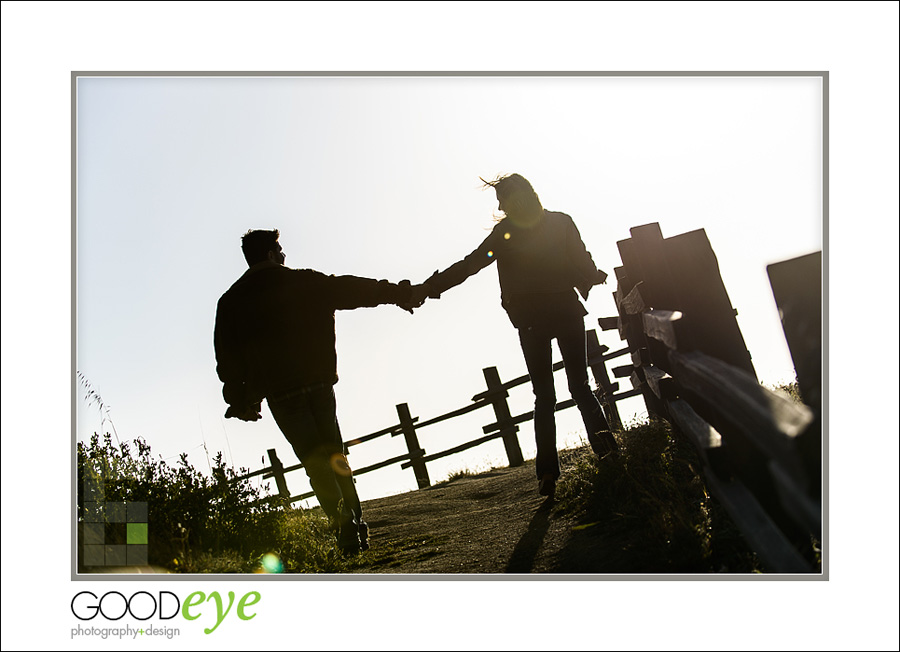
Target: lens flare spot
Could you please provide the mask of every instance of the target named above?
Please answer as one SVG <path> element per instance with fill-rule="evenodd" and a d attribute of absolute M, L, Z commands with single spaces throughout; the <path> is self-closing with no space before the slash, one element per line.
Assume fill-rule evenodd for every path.
<path fill-rule="evenodd" d="M 352 472 L 348 462 L 345 456 L 341 454 L 332 454 L 330 461 L 333 471 L 337 474 L 347 477 L 351 476 Z"/>
<path fill-rule="evenodd" d="M 283 564 L 279 556 L 273 553 L 267 553 L 260 559 L 260 568 L 258 572 L 265 573 L 271 573 L 275 574 L 283 572 Z"/>
<path fill-rule="evenodd" d="M 509 240 L 511 236 L 510 233 L 506 232 L 508 233 L 504 233 L 504 239 Z"/>
<path fill-rule="evenodd" d="M 488 257 L 491 258 L 494 256 L 494 252 L 492 251 L 488 251 L 487 254 Z"/>

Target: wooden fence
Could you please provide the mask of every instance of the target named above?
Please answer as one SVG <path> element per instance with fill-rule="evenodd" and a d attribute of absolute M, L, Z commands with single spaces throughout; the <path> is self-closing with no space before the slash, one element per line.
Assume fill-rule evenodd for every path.
<path fill-rule="evenodd" d="M 501 380 L 496 366 L 482 369 L 487 389 L 472 397 L 469 404 L 441 415 L 422 421 L 411 414 L 407 403 L 397 405 L 398 423 L 369 434 L 345 441 L 345 450 L 384 437 L 404 436 L 407 453 L 360 468 L 354 468 L 353 473 L 355 477 L 399 463 L 402 469 L 412 469 L 419 489 L 431 486 L 427 464 L 432 461 L 456 454 L 496 439 L 502 439 L 510 466 L 520 466 L 524 461 L 518 438 L 519 424 L 533 419 L 533 411 L 513 416 L 508 403 L 509 390 L 531 382 L 527 374 L 505 382 Z M 600 344 L 595 330 L 588 330 L 586 334 L 588 363 L 596 383 L 595 393 L 600 401 L 611 427 L 621 429 L 621 420 L 616 403 L 627 398 L 643 395 L 639 389 L 617 392 L 620 384 L 611 382 L 606 365 L 608 361 L 630 354 L 630 350 L 626 348 L 611 352 L 607 346 Z M 419 440 L 419 434 L 424 428 L 485 408 L 492 408 L 493 421 L 483 427 L 481 436 L 448 449 L 433 453 L 426 453 Z M 260 476 L 264 479 L 275 479 L 277 494 L 262 501 L 281 499 L 293 502 L 315 496 L 313 491 L 292 495 L 287 486 L 286 474 L 303 468 L 302 462 L 285 468 L 274 449 L 268 449 L 270 466 L 238 477 L 234 481 Z M 576 404 L 570 399 L 556 404 L 556 411 L 565 410 Z M 553 363 L 553 371 L 563 370 L 563 361 Z"/>
<path fill-rule="evenodd" d="M 822 541 L 821 316 L 821 252 L 769 266 L 768 273 L 796 371 L 802 404 L 760 385 L 719 272 L 717 260 L 703 229 L 663 239 L 658 223 L 631 228 L 631 238 L 617 242 L 623 265 L 615 270 L 618 281 L 615 296 L 619 317 L 599 322 L 603 329 L 618 329 L 621 338 L 628 342 L 632 365 L 613 369 L 615 377 L 629 376 L 635 388 L 641 390 L 651 417 L 664 418 L 696 448 L 704 466 L 703 471 L 708 490 L 727 510 L 767 568 L 775 572 L 816 572 L 817 564 L 813 541 Z"/>

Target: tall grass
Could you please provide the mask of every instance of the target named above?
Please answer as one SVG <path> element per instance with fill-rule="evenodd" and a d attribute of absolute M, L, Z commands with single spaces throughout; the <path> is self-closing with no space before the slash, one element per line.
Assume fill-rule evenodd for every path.
<path fill-rule="evenodd" d="M 655 420 L 632 424 L 618 436 L 621 449 L 618 456 L 598 460 L 587 447 L 571 451 L 563 459 L 564 473 L 557 488 L 557 499 L 562 510 L 576 515 L 584 537 L 594 537 L 606 556 L 597 571 L 629 573 L 695 573 L 718 572 L 746 573 L 760 571 L 759 560 L 742 538 L 739 531 L 720 505 L 708 494 L 700 474 L 701 464 L 690 445 L 676 437 L 667 422 Z"/>
<path fill-rule="evenodd" d="M 150 446 L 141 439 L 114 445 L 110 435 L 94 435 L 89 442 L 77 444 L 78 491 L 77 502 L 79 522 L 83 522 L 95 497 L 85 495 L 85 487 L 102 486 L 103 502 L 146 502 L 148 507 L 148 563 L 175 572 L 201 573 L 250 572 L 338 572 L 347 569 L 349 561 L 337 554 L 329 521 L 319 509 L 301 510 L 273 501 L 262 501 L 261 491 L 224 463 L 221 451 L 214 459 L 211 476 L 204 475 L 189 463 L 184 453 L 174 467 L 152 456 Z M 79 564 L 80 572 L 99 570 Z"/>

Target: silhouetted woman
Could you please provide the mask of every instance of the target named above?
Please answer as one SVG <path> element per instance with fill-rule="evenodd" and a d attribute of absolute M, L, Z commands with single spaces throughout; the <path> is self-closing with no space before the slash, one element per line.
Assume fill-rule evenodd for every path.
<path fill-rule="evenodd" d="M 588 384 L 584 317 L 587 313 L 576 293 L 576 288 L 585 300 L 592 285 L 605 282 L 607 275 L 596 267 L 571 217 L 567 214 L 545 210 L 530 183 L 517 173 L 484 182 L 496 191 L 499 211 L 504 215 L 476 250 L 444 271 L 433 275 L 425 282 L 433 299 L 497 260 L 502 304 L 518 333 L 535 396 L 536 471 L 541 495 L 553 496 L 560 472 L 556 446 L 555 404 L 556 398 L 552 368 L 551 340 L 556 338 L 564 363 L 570 392 L 581 413 L 592 449 L 601 458 L 618 449 L 598 401 Z"/>

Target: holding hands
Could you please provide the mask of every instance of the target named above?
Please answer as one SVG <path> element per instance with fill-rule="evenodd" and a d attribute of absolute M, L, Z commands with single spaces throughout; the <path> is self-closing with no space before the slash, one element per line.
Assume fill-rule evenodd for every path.
<path fill-rule="evenodd" d="M 414 309 L 422 306 L 429 295 L 430 291 L 430 287 L 425 283 L 412 286 L 408 281 L 404 281 L 399 285 L 405 285 L 410 287 L 410 293 L 407 300 L 396 305 L 413 314 Z"/>

